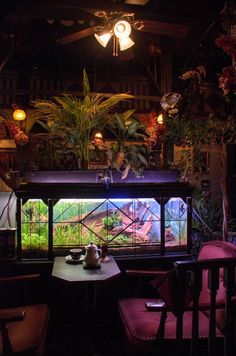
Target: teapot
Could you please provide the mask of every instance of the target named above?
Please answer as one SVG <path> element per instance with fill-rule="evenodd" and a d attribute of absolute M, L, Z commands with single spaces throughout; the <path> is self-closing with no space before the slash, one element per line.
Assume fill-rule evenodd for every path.
<path fill-rule="evenodd" d="M 87 267 L 92 267 L 90 268 L 96 267 L 98 263 L 102 253 L 101 249 L 100 249 L 92 242 L 91 241 L 89 245 L 85 247 L 86 251 L 84 258 L 84 261 Z"/>

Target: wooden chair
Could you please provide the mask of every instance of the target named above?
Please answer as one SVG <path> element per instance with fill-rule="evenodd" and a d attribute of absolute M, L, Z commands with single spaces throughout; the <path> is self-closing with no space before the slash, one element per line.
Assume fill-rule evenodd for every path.
<path fill-rule="evenodd" d="M 234 326 L 235 316 L 235 310 L 234 306 L 236 295 L 235 282 L 236 246 L 230 243 L 218 241 L 212 241 L 202 245 L 197 261 L 176 261 L 172 269 L 153 282 L 156 289 L 157 298 L 128 298 L 119 300 L 119 311 L 126 336 L 127 354 L 132 355 L 151 354 L 165 355 L 170 352 L 174 355 L 189 355 L 193 356 L 201 354 L 212 356 L 217 354 L 218 346 L 224 345 L 219 354 L 229 356 L 235 354 Z"/>
<path fill-rule="evenodd" d="M 47 304 L 28 304 L 28 305 L 9 307 L 0 308 L 0 355 L 6 356 L 13 355 L 17 355 L 24 356 L 28 355 L 32 356 L 36 355 L 39 356 L 44 355 L 45 341 L 47 332 L 49 317 L 49 310 Z M 32 274 L 30 275 L 26 275 L 11 277 L 0 277 L 0 303 L 4 295 L 3 295 L 9 288 L 11 291 L 8 295 L 10 300 L 14 289 L 12 285 L 16 285 L 17 290 L 16 294 L 19 299 L 18 291 L 20 287 L 26 291 L 29 282 L 38 281 L 40 277 L 39 274 Z"/>

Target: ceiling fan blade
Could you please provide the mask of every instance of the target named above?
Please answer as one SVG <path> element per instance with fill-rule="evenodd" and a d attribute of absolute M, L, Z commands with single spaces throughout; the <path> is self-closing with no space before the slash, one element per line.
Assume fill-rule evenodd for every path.
<path fill-rule="evenodd" d="M 56 42 L 65 45 L 71 43 L 89 36 L 93 34 L 94 34 L 95 30 L 94 27 L 89 27 L 85 29 L 77 32 L 72 33 L 68 35 L 62 37 L 56 40 Z"/>
<path fill-rule="evenodd" d="M 189 26 L 183 25 L 175 24 L 160 22 L 156 21 L 144 20 L 143 23 L 144 23 L 144 27 L 142 29 L 143 32 L 146 32 L 161 35 L 168 36 L 174 38 L 185 38 L 187 35 L 189 30 Z"/>
<path fill-rule="evenodd" d="M 138 5 L 144 5 L 150 0 L 125 0 L 126 5 L 127 4 Z"/>

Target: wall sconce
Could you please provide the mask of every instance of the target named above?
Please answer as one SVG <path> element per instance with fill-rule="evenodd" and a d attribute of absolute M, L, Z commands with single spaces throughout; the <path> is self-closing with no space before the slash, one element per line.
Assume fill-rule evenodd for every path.
<path fill-rule="evenodd" d="M 160 113 L 157 117 L 157 122 L 159 125 L 163 125 L 164 123 L 164 117 L 163 113 Z"/>
<path fill-rule="evenodd" d="M 97 131 L 94 136 L 95 139 L 103 139 L 103 135 L 102 132 L 98 131 Z"/>
<path fill-rule="evenodd" d="M 26 116 L 26 114 L 24 110 L 20 109 L 15 109 L 13 113 L 13 117 L 15 121 L 21 121 L 25 120 Z"/>
<path fill-rule="evenodd" d="M 95 132 L 93 141 L 92 142 L 95 146 L 96 147 L 100 148 L 103 147 L 104 147 L 105 139 L 104 141 L 103 133 L 100 131 L 96 131 L 98 132 Z"/>

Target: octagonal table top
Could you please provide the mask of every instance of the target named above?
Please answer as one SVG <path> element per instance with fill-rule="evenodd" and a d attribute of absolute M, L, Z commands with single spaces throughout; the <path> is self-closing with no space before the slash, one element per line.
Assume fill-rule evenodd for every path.
<path fill-rule="evenodd" d="M 118 277 L 121 273 L 121 272 L 113 256 L 109 256 L 103 261 L 101 261 L 101 267 L 99 268 L 88 269 L 83 267 L 83 264 L 72 264 L 66 263 L 65 257 L 55 257 L 52 273 L 52 276 L 65 282 L 74 283 L 88 283 L 101 282 L 105 282 Z"/>

